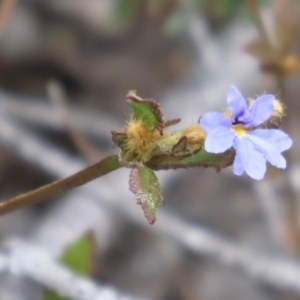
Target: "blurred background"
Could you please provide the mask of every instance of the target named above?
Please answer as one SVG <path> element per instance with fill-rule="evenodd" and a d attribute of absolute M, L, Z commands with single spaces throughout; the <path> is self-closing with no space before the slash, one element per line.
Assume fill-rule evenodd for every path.
<path fill-rule="evenodd" d="M 166 118 L 182 118 L 179 128 L 197 121 L 199 116 L 210 110 L 223 110 L 226 106 L 226 93 L 232 83 L 247 97 L 253 98 L 263 93 L 274 93 L 284 104 L 287 110 L 282 126 L 292 137 L 295 145 L 285 154 L 289 164 L 287 170 L 276 170 L 270 167 L 264 180 L 257 182 L 246 176 L 235 177 L 230 167 L 218 173 L 211 169 L 194 169 L 158 172 L 166 204 L 159 207 L 156 224 L 149 225 L 128 186 L 128 170 L 118 170 L 83 187 L 46 202 L 2 216 L 0 220 L 0 300 L 118 299 L 257 300 L 277 299 L 287 300 L 300 299 L 300 191 L 299 86 L 300 28 L 300 0 L 148 0 L 1 0 L 0 7 L 0 196 L 5 199 L 71 174 L 112 153 L 117 153 L 110 140 L 110 130 L 122 130 L 130 113 L 125 101 L 127 92 L 134 88 L 142 98 L 153 98 L 159 102 Z"/>

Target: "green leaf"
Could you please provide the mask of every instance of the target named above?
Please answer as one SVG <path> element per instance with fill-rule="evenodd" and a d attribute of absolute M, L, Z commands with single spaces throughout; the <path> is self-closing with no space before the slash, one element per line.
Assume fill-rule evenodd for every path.
<path fill-rule="evenodd" d="M 177 143 L 173 146 L 171 150 L 173 154 L 179 154 L 183 153 L 187 151 L 187 145 L 188 141 L 186 136 L 182 136 L 184 137 L 181 137 Z"/>
<path fill-rule="evenodd" d="M 218 171 L 228 166 L 232 165 L 235 153 L 233 150 L 229 150 L 221 154 L 216 154 L 208 153 L 204 149 L 193 154 L 180 156 L 168 155 L 161 155 L 153 156 L 149 162 L 146 163 L 148 167 L 154 170 L 162 170 L 183 168 L 196 167 L 214 167 Z"/>
<path fill-rule="evenodd" d="M 135 91 L 130 91 L 127 95 L 127 102 L 133 111 L 133 118 L 137 120 L 142 120 L 146 126 L 152 129 L 156 128 L 158 131 L 162 132 L 164 126 L 163 115 L 161 111 L 160 112 L 159 104 L 157 103 L 152 99 L 143 99 L 137 96 Z"/>
<path fill-rule="evenodd" d="M 127 19 L 133 16 L 137 11 L 138 5 L 138 1 L 134 0 L 119 0 L 117 6 L 116 5 L 115 15 L 116 19 L 121 21 L 122 20 Z"/>
<path fill-rule="evenodd" d="M 92 260 L 94 244 L 92 234 L 87 233 L 78 240 L 73 244 L 68 247 L 63 254 L 60 260 L 63 264 L 71 268 L 72 270 L 81 275 L 87 275 L 91 273 Z M 66 298 L 58 295 L 52 291 L 46 291 L 44 300 L 69 300 Z"/>
<path fill-rule="evenodd" d="M 134 165 L 130 173 L 129 185 L 130 189 L 136 196 L 138 205 L 141 205 L 144 212 L 146 218 L 150 224 L 154 223 L 156 219 L 156 209 L 159 204 L 163 202 L 163 198 L 158 180 L 155 174 L 152 170 L 147 167 L 143 165 Z"/>
<path fill-rule="evenodd" d="M 58 295 L 54 292 L 50 291 L 46 291 L 45 295 L 44 300 L 69 300 L 66 298 L 62 297 Z"/>
<path fill-rule="evenodd" d="M 163 26 L 163 31 L 166 35 L 173 36 L 180 34 L 187 26 L 189 18 L 189 11 L 184 9 L 178 9 L 166 20 Z"/>
<path fill-rule="evenodd" d="M 128 139 L 126 134 L 122 132 L 113 131 L 113 130 L 111 131 L 112 137 L 112 141 L 114 145 L 115 146 L 119 147 L 123 152 L 125 152 L 127 148 Z"/>
<path fill-rule="evenodd" d="M 92 257 L 94 245 L 93 237 L 91 233 L 87 233 L 81 238 L 73 244 L 68 247 L 65 251 L 61 259 L 61 262 L 68 266 L 73 270 L 81 275 L 85 275 L 90 274 L 92 263 Z"/>

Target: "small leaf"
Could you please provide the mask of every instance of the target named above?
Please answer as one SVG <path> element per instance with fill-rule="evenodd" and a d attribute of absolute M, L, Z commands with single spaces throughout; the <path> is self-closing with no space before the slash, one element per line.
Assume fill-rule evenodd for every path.
<path fill-rule="evenodd" d="M 173 36 L 177 35 L 180 33 L 187 27 L 189 18 L 189 11 L 185 9 L 179 9 L 172 13 L 172 14 L 165 22 L 163 28 L 163 30 L 166 35 Z"/>
<path fill-rule="evenodd" d="M 68 300 L 68 299 L 61 296 L 60 296 L 54 292 L 52 291 L 46 291 L 45 295 L 44 300 Z"/>
<path fill-rule="evenodd" d="M 73 244 L 68 247 L 63 254 L 60 260 L 62 263 L 69 267 L 74 271 L 82 275 L 89 275 L 91 272 L 91 268 L 93 264 L 94 241 L 91 233 L 87 233 Z M 46 291 L 44 300 L 67 300 L 67 298 L 58 295 L 52 291 Z"/>
<path fill-rule="evenodd" d="M 181 120 L 180 118 L 176 118 L 174 119 L 166 120 L 163 125 L 165 127 L 167 127 L 178 124 Z"/>
<path fill-rule="evenodd" d="M 214 167 L 218 171 L 228 166 L 232 165 L 235 153 L 233 150 L 229 150 L 224 153 L 220 154 L 216 154 L 208 153 L 204 149 L 193 154 L 185 155 L 177 157 L 172 155 L 160 155 L 152 157 L 150 161 L 146 163 L 148 167 L 154 170 L 162 170 L 183 168 L 196 167 Z"/>
<path fill-rule="evenodd" d="M 182 136 L 184 137 L 181 137 L 177 143 L 173 146 L 171 150 L 173 152 L 171 153 L 177 154 L 175 153 L 185 152 L 187 149 L 187 145 L 188 141 L 186 136 Z"/>
<path fill-rule="evenodd" d="M 130 173 L 129 184 L 130 190 L 135 194 L 137 199 L 137 203 L 142 206 L 145 216 L 150 224 L 154 223 L 156 219 L 156 209 L 159 204 L 163 202 L 163 198 L 158 180 L 155 174 L 152 170 L 147 167 L 143 165 L 134 165 Z"/>
<path fill-rule="evenodd" d="M 65 251 L 61 259 L 61 262 L 70 267 L 76 272 L 83 275 L 89 274 L 91 273 L 92 259 L 94 247 L 94 241 L 93 237 L 91 233 L 87 233 L 73 244 L 68 247 Z"/>
<path fill-rule="evenodd" d="M 163 125 L 164 127 L 163 115 L 161 111 L 160 112 L 159 104 L 157 103 L 152 99 L 143 99 L 137 96 L 135 91 L 130 91 L 127 95 L 127 103 L 129 104 L 133 111 L 133 118 L 137 120 L 142 120 L 145 124 L 148 127 L 152 129 L 157 129 L 162 135 Z"/>
<path fill-rule="evenodd" d="M 126 148 L 127 143 L 128 139 L 126 134 L 122 132 L 118 132 L 113 130 L 111 131 L 112 137 L 112 141 L 114 145 L 115 146 L 119 147 L 123 152 Z"/>
<path fill-rule="evenodd" d="M 122 20 L 127 19 L 131 17 L 137 12 L 138 4 L 139 4 L 138 1 L 134 0 L 119 0 L 117 6 L 116 5 L 115 15 L 116 19 L 121 21 Z"/>

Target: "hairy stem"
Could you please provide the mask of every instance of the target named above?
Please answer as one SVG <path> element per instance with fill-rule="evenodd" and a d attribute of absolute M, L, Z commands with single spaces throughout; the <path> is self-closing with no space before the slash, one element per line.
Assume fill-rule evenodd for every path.
<path fill-rule="evenodd" d="M 97 178 L 113 171 L 121 167 L 122 167 L 116 155 L 111 155 L 100 161 L 64 179 L 59 180 L 29 192 L 17 196 L 0 203 L 0 215 L 2 215 L 21 208 L 35 204 L 56 196 L 71 189 L 78 187 L 87 183 Z"/>

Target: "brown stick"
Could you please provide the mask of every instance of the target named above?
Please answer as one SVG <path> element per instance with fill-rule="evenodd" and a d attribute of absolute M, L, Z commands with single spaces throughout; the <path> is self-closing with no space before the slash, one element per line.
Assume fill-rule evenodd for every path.
<path fill-rule="evenodd" d="M 71 114 L 67 111 L 67 104 L 65 92 L 63 88 L 57 81 L 51 80 L 47 86 L 47 91 L 50 98 L 57 109 L 57 111 L 60 115 L 60 119 L 64 127 L 65 127 L 73 141 L 79 150 L 89 159 L 92 164 L 102 158 L 100 153 L 76 127 L 76 124 L 72 118 Z"/>
<path fill-rule="evenodd" d="M 15 4 L 16 0 L 3 0 L 0 6 L 0 35 L 1 35 L 5 25 L 7 18 L 9 15 L 11 11 Z"/>
<path fill-rule="evenodd" d="M 266 42 L 272 47 L 270 40 L 265 27 L 262 20 L 258 5 L 257 0 L 246 0 L 247 2 L 247 4 L 254 18 L 255 23 L 257 27 L 257 28 Z"/>
<path fill-rule="evenodd" d="M 59 180 L 49 184 L 41 187 L 35 190 L 17 196 L 1 203 L 0 204 L 0 215 L 2 215 L 21 208 L 35 204 L 56 196 L 71 189 L 78 187 L 108 173 L 109 173 L 121 167 L 122 166 L 119 161 L 117 155 L 112 155 L 90 166 L 85 169 L 78 172 L 64 179 Z"/>

